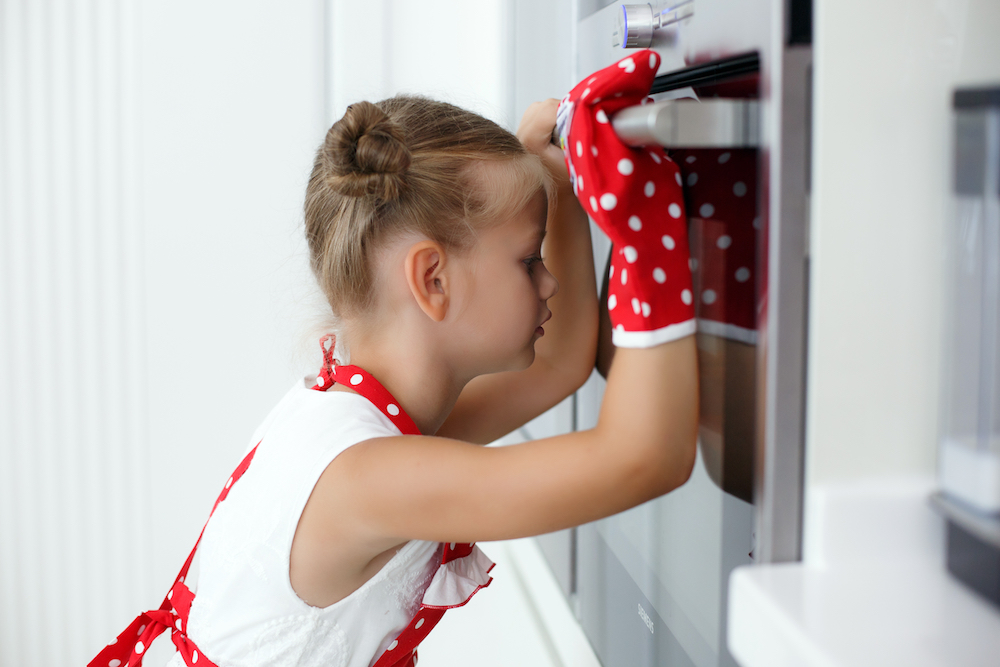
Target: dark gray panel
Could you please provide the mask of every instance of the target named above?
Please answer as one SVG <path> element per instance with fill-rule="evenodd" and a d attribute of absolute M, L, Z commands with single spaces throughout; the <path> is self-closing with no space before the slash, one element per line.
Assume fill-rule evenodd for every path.
<path fill-rule="evenodd" d="M 574 528 L 541 535 L 535 538 L 564 595 L 568 597 L 574 592 L 575 528 Z"/>
<path fill-rule="evenodd" d="M 947 524 L 947 566 L 950 573 L 995 605 L 1000 606 L 1000 549 L 978 538 L 954 522 L 949 520 Z"/>
<path fill-rule="evenodd" d="M 983 111 L 964 111 L 955 114 L 955 147 L 954 190 L 957 194 L 980 196 L 984 194 L 986 166 L 987 124 L 987 113 Z"/>
<path fill-rule="evenodd" d="M 655 609 L 651 601 L 642 592 L 607 546 L 592 524 L 579 528 L 581 542 L 580 561 L 580 588 L 578 592 L 580 608 L 580 620 L 599 658 L 606 667 L 695 667 L 677 639 Z"/>

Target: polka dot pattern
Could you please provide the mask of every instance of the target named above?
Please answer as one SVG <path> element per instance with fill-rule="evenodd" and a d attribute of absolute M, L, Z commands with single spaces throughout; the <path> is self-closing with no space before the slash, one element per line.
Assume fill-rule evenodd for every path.
<path fill-rule="evenodd" d="M 592 218 L 612 240 L 615 248 L 610 269 L 608 307 L 615 331 L 628 333 L 664 330 L 672 325 L 694 320 L 693 298 L 686 301 L 679 295 L 691 291 L 691 272 L 685 269 L 688 258 L 687 224 L 680 168 L 662 149 L 651 147 L 636 149 L 621 144 L 608 121 L 620 109 L 647 101 L 649 88 L 660 64 L 660 57 L 650 50 L 634 52 L 579 84 L 562 102 L 558 116 L 570 118 L 559 128 L 567 164 L 577 178 L 576 193 Z M 579 181 L 586 181 L 589 191 L 583 196 Z"/>
<path fill-rule="evenodd" d="M 340 382 L 350 387 L 370 401 L 404 434 L 418 435 L 421 433 L 412 420 L 400 406 L 398 401 L 372 376 L 366 371 L 358 366 L 348 365 L 334 365 L 331 372 L 335 382 Z M 324 391 L 318 385 L 314 389 Z M 327 390 L 335 383 L 330 383 Z"/>
<path fill-rule="evenodd" d="M 691 227 L 691 267 L 699 321 L 725 324 L 717 329 L 721 334 L 744 342 L 752 338 L 757 326 L 757 289 L 763 288 L 754 278 L 760 221 L 756 209 L 756 189 L 757 153 L 751 149 L 685 149 L 670 151 L 671 158 L 681 165 L 685 183 L 691 183 L 691 176 L 697 171 L 698 177 L 685 191 L 686 210 L 699 212 Z"/>

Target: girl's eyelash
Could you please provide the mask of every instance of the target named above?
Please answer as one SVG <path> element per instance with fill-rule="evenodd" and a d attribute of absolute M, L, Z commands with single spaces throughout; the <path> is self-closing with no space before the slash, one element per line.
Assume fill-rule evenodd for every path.
<path fill-rule="evenodd" d="M 540 255 L 535 255 L 525 259 L 524 262 L 530 270 L 536 262 L 540 263 L 544 263 L 544 258 Z"/>

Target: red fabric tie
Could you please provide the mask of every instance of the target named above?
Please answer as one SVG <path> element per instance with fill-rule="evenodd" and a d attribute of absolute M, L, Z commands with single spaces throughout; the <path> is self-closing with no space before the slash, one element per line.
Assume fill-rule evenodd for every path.
<path fill-rule="evenodd" d="M 186 585 L 185 580 L 204 531 L 204 526 L 195 545 L 180 571 L 173 586 L 158 609 L 145 612 L 139 616 L 92 660 L 88 663 L 88 667 L 133 667 L 142 664 L 146 650 L 154 640 L 167 629 L 171 629 L 171 639 L 188 667 L 216 667 L 214 663 L 203 655 L 186 634 L 189 611 L 194 595 Z M 256 445 L 245 457 L 228 480 L 210 512 L 209 520 L 217 507 L 228 495 L 231 488 L 247 470 L 257 449 Z"/>

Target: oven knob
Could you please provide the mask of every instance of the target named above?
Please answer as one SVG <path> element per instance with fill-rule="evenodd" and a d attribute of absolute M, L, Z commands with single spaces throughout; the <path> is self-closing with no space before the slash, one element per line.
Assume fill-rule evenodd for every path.
<path fill-rule="evenodd" d="M 654 11 L 650 4 L 622 4 L 618 13 L 616 30 L 613 36 L 613 46 L 620 46 L 624 48 L 646 48 L 652 45 L 654 31 L 679 22 L 693 15 L 693 0 L 679 0 L 661 11 Z"/>
<path fill-rule="evenodd" d="M 620 37 L 619 42 L 623 48 L 645 48 L 651 45 L 653 32 L 653 10 L 649 4 L 623 5 L 618 15 L 618 33 Z"/>

